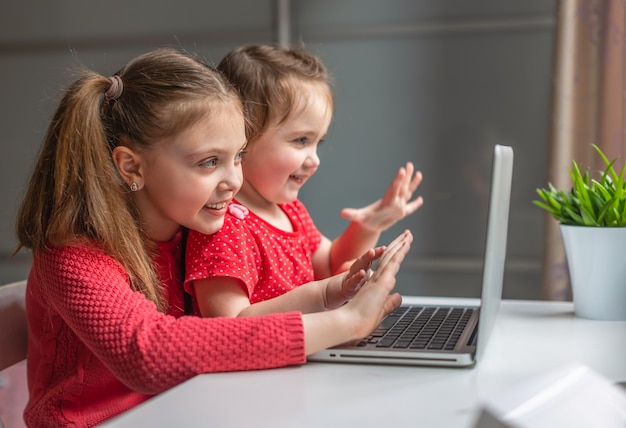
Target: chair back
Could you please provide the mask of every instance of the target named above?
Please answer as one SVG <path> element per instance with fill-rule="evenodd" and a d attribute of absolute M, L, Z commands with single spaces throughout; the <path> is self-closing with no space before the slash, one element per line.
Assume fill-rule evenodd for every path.
<path fill-rule="evenodd" d="M 4 285 L 0 285 L 0 371 L 26 358 L 27 342 L 28 336 L 25 303 L 26 280 L 16 282 Z"/>

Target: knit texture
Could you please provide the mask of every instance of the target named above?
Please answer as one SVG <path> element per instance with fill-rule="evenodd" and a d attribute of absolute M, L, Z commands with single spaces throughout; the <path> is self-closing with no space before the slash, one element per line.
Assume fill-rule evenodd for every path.
<path fill-rule="evenodd" d="M 216 234 L 206 235 L 191 230 L 187 240 L 185 288 L 192 296 L 195 292 L 191 281 L 219 276 L 235 278 L 241 281 L 252 303 L 268 300 L 281 295 L 301 285 L 315 280 L 311 257 L 321 243 L 322 236 L 302 202 L 298 200 L 291 203 L 279 205 L 291 222 L 293 231 L 280 230 L 250 211 L 243 219 L 238 218 L 230 213 L 226 215 L 223 227 Z"/>
<path fill-rule="evenodd" d="M 35 254 L 28 281 L 26 297 L 29 326 L 29 341 L 27 361 L 30 400 L 24 413 L 28 426 L 93 426 L 133 407 L 149 398 L 201 373 L 262 369 L 305 363 L 304 334 L 301 313 L 291 313 L 252 318 L 202 318 L 195 316 L 183 316 L 181 279 L 177 270 L 179 246 L 177 242 L 161 244 L 157 261 L 170 305 L 169 314 L 163 314 L 140 293 L 131 290 L 127 274 L 117 262 L 94 247 L 57 247 Z"/>

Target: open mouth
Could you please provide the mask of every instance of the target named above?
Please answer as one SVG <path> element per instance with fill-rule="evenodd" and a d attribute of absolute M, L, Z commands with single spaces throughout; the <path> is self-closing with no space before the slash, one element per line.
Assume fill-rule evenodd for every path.
<path fill-rule="evenodd" d="M 305 181 L 306 177 L 297 175 L 290 175 L 290 179 L 291 179 L 299 183 L 303 183 Z"/>
<path fill-rule="evenodd" d="M 228 204 L 228 202 L 220 202 L 222 203 L 210 204 L 206 204 L 205 207 L 206 208 L 210 210 L 221 210 L 225 209 Z"/>

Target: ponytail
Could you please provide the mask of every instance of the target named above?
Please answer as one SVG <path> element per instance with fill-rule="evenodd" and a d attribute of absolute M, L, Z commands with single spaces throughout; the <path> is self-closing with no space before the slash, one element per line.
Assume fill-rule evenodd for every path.
<path fill-rule="evenodd" d="M 84 76 L 69 87 L 61 101 L 52 120 L 17 218 L 17 234 L 20 245 L 36 252 L 51 246 L 75 245 L 87 240 L 101 245 L 103 250 L 120 262 L 127 272 L 133 289 L 141 292 L 163 311 L 165 306 L 150 256 L 152 249 L 148 248 L 139 223 L 139 215 L 136 207 L 116 169 L 111 156 L 112 149 L 101 112 L 101 103 L 115 102 L 104 97 L 105 92 L 113 85 L 110 79 L 88 71 Z"/>

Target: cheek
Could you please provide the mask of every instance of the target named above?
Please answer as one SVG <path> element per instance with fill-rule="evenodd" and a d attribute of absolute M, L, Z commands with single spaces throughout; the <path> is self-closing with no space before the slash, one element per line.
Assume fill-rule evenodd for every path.
<path fill-rule="evenodd" d="M 192 203 L 204 197 L 196 180 L 189 176 L 175 171 L 171 171 L 168 173 L 164 173 L 151 182 L 151 193 L 157 195 L 161 202 L 175 208 L 177 204 L 181 209 L 187 204 Z"/>
<path fill-rule="evenodd" d="M 189 204 L 199 204 L 203 205 L 215 190 L 217 184 L 210 178 L 203 178 L 194 177 L 196 178 L 186 180 L 179 186 L 177 186 L 177 194 L 171 196 L 172 198 L 182 202 L 183 201 Z"/>
<path fill-rule="evenodd" d="M 156 179 L 152 183 L 153 191 L 163 195 L 167 195 L 169 197 L 174 196 L 184 189 L 183 183 L 185 182 L 179 178 L 176 173 L 163 173 Z"/>
<path fill-rule="evenodd" d="M 306 154 L 304 150 L 295 149 L 290 147 L 274 154 L 271 158 L 267 159 L 267 164 L 271 166 L 273 170 L 291 173 L 302 165 L 306 158 Z"/>

